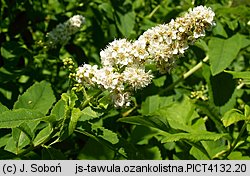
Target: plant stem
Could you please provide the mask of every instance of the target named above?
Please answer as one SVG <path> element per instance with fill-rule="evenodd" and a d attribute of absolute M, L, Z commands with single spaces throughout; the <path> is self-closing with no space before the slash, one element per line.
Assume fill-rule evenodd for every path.
<path fill-rule="evenodd" d="M 160 7 L 160 5 L 157 5 L 154 9 L 147 17 L 147 18 L 151 19 L 149 18 L 153 18 L 152 17 L 155 13 Z"/>
<path fill-rule="evenodd" d="M 164 93 L 169 91 L 173 89 L 174 89 L 174 87 L 182 81 L 189 77 L 191 75 L 195 72 L 201 68 L 203 63 L 208 61 L 209 59 L 209 58 L 207 55 L 205 58 L 191 69 L 187 72 L 182 75 L 182 77 L 181 77 L 177 80 L 174 82 L 169 86 L 165 89 L 160 92 L 160 94 L 164 94 Z"/>
<path fill-rule="evenodd" d="M 226 159 L 235 148 L 240 140 L 242 135 L 243 135 L 244 132 L 247 126 L 247 123 L 246 120 L 242 127 L 239 134 L 232 144 L 231 144 L 229 149 L 225 156 L 224 155 L 223 159 Z"/>
<path fill-rule="evenodd" d="M 84 89 L 83 94 L 84 92 L 84 97 L 86 98 L 84 102 L 80 104 L 79 108 L 82 110 L 89 104 L 91 100 L 97 96 L 97 95 L 101 93 L 101 90 L 100 90 L 92 96 L 88 96 L 86 91 L 84 87 L 83 91 Z"/>

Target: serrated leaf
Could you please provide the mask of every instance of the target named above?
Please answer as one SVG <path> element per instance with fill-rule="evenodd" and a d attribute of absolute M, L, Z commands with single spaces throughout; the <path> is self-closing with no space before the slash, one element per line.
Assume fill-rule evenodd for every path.
<path fill-rule="evenodd" d="M 241 113 L 241 112 L 235 109 L 233 109 L 228 111 L 224 114 L 224 115 L 221 120 L 222 120 L 224 126 L 227 127 L 237 122 L 242 120 L 246 120 L 245 116 L 242 114 Z"/>
<path fill-rule="evenodd" d="M 45 115 L 48 111 L 52 105 L 55 101 L 55 97 L 52 89 L 50 83 L 46 82 L 47 81 L 43 81 L 39 83 L 36 83 L 28 89 L 27 90 L 25 93 L 20 96 L 19 97 L 17 101 L 14 105 L 14 109 L 24 108 L 29 109 L 31 109 L 39 111 Z"/>
<path fill-rule="evenodd" d="M 162 130 L 163 131 L 169 131 L 170 127 L 166 119 L 159 116 L 129 116 L 131 117 L 126 117 L 118 119 L 118 122 L 122 122 L 136 125 L 140 125 L 144 126 L 151 127 Z"/>
<path fill-rule="evenodd" d="M 96 132 L 96 136 L 101 138 L 111 143 L 112 144 L 117 144 L 119 141 L 118 135 L 112 131 L 104 128 L 105 127 L 101 127 L 93 125 L 92 126 L 92 130 L 95 130 Z"/>
<path fill-rule="evenodd" d="M 195 110 L 195 106 L 194 105 L 187 96 L 183 96 L 180 100 L 178 100 L 170 105 L 165 107 L 163 107 L 157 110 L 154 114 L 166 119 L 168 122 L 171 128 L 172 128 L 189 132 L 196 130 L 191 126 L 194 125 L 193 120 L 199 117 L 199 116 Z M 202 124 L 199 125 L 203 126 Z"/>
<path fill-rule="evenodd" d="M 8 108 L 0 103 L 0 114 L 4 112 L 10 110 Z"/>
<path fill-rule="evenodd" d="M 31 121 L 38 121 L 43 119 L 44 117 L 44 115 L 39 112 L 35 110 L 27 109 L 16 109 L 12 111 L 7 111 L 1 114 L 0 119 L 0 128 L 14 128 L 19 126 L 23 123 Z"/>
<path fill-rule="evenodd" d="M 224 39 L 213 37 L 209 42 L 209 49 L 208 53 L 210 61 L 211 67 L 212 75 L 215 75 L 221 72 L 228 67 L 231 63 L 236 57 L 241 48 L 245 47 L 250 44 L 250 40 L 248 43 L 246 40 L 245 36 L 238 34 L 235 35 L 228 39 Z"/>
<path fill-rule="evenodd" d="M 209 132 L 203 131 L 205 132 L 193 133 L 184 133 L 168 134 L 164 134 L 164 137 L 161 142 L 163 143 L 170 142 L 174 142 L 182 140 L 188 140 L 194 142 L 205 141 L 209 140 L 210 141 L 215 141 L 219 139 L 227 136 L 227 134 L 221 134 Z"/>
<path fill-rule="evenodd" d="M 155 146 L 153 147 L 149 147 L 141 149 L 141 151 L 143 155 L 143 159 L 148 160 L 162 160 L 161 152 L 159 148 L 160 147 Z"/>
<path fill-rule="evenodd" d="M 92 108 L 88 106 L 87 108 L 86 106 L 86 108 L 82 110 L 82 114 L 80 118 L 79 117 L 79 121 L 83 121 L 81 122 L 91 120 L 96 118 L 100 118 L 99 117 L 101 114 L 98 113 L 93 110 L 92 109 Z"/>

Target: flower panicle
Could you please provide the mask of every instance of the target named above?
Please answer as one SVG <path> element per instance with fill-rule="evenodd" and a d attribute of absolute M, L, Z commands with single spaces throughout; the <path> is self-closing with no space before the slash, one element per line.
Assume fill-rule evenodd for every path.
<path fill-rule="evenodd" d="M 99 68 L 95 65 L 93 66 L 86 64 L 78 68 L 76 75 L 77 82 L 86 86 L 92 86 L 97 85 L 99 88 L 108 90 L 111 94 L 111 97 L 116 107 L 121 107 L 130 105 L 130 96 L 134 90 L 137 90 L 145 87 L 149 85 L 153 78 L 151 71 L 146 71 L 145 67 L 149 63 L 155 63 L 160 72 L 169 72 L 174 66 L 177 59 L 183 55 L 188 48 L 190 44 L 194 43 L 197 39 L 205 35 L 205 31 L 215 25 L 214 20 L 215 15 L 211 8 L 202 6 L 198 6 L 190 10 L 182 16 L 170 21 L 168 24 L 161 24 L 147 30 L 135 41 L 130 41 L 126 39 L 117 39 L 112 42 L 103 50 L 100 53 L 102 68 Z"/>
<path fill-rule="evenodd" d="M 53 30 L 46 35 L 47 39 L 46 46 L 49 48 L 54 48 L 58 45 L 63 45 L 67 44 L 71 37 L 71 35 L 72 35 L 79 31 L 83 24 L 85 24 L 85 17 L 84 17 L 81 15 L 74 15 L 74 16 L 70 18 L 70 19 L 63 23 L 58 24 Z"/>

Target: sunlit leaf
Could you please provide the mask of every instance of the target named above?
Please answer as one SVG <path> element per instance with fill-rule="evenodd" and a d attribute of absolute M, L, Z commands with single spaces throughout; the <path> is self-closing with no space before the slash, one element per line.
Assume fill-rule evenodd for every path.
<path fill-rule="evenodd" d="M 14 105 L 14 109 L 24 108 L 29 109 L 31 109 L 39 111 L 44 114 L 46 114 L 51 107 L 52 105 L 55 101 L 55 97 L 52 89 L 50 83 L 46 82 L 47 81 L 43 81 L 39 83 L 36 83 L 28 89 L 27 90 L 25 93 L 20 96 L 19 97 L 17 101 Z"/>
<path fill-rule="evenodd" d="M 29 109 L 18 109 L 11 111 L 7 111 L 1 114 L 0 119 L 0 128 L 14 128 L 19 126 L 23 123 L 31 121 L 42 120 L 44 117 L 44 115 L 37 111 Z"/>
<path fill-rule="evenodd" d="M 246 117 L 242 114 L 241 113 L 241 112 L 235 109 L 233 109 L 231 110 L 226 112 L 222 118 L 221 120 L 222 120 L 224 126 L 227 127 L 237 122 L 242 120 L 246 120 Z"/>
<path fill-rule="evenodd" d="M 0 103 L 0 114 L 4 112 L 10 110 L 8 108 Z"/>
<path fill-rule="evenodd" d="M 94 109 L 93 111 L 91 107 L 86 107 L 86 108 L 82 110 L 82 113 L 80 119 L 79 117 L 79 121 L 85 121 L 97 118 L 102 114 L 95 112 Z"/>
<path fill-rule="evenodd" d="M 204 141 L 208 140 L 215 141 L 219 139 L 227 136 L 227 134 L 221 134 L 209 132 L 203 131 L 205 132 L 193 133 L 185 133 L 167 134 L 167 133 L 165 134 L 163 140 L 162 138 L 162 143 L 170 142 L 174 142 L 182 140 L 189 140 L 193 142 Z"/>
<path fill-rule="evenodd" d="M 224 39 L 213 37 L 209 42 L 209 49 L 208 53 L 210 61 L 211 67 L 212 75 L 215 75 L 221 72 L 228 67 L 238 54 L 241 48 L 243 48 L 250 44 L 250 40 L 247 40 L 245 36 L 237 34 L 228 39 Z"/>

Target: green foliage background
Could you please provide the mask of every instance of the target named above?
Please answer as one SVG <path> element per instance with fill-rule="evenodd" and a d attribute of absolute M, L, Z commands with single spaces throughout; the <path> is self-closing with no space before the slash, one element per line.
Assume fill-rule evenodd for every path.
<path fill-rule="evenodd" d="M 0 41 L 1 45 L 0 66 L 0 159 L 7 159 L 250 159 L 250 107 L 250 91 L 249 87 L 250 73 L 250 4 L 248 0 L 210 0 L 204 1 L 196 0 L 61 0 L 0 0 Z M 147 29 L 158 24 L 166 23 L 196 5 L 205 5 L 211 7 L 216 15 L 216 26 L 202 39 L 192 45 L 184 57 L 179 59 L 175 68 L 169 73 L 163 75 L 155 72 L 155 78 L 150 86 L 135 93 L 136 105 L 128 109 L 114 109 L 104 97 L 99 99 L 95 97 L 101 93 L 90 89 L 87 93 L 91 98 L 89 106 L 81 106 L 81 101 L 88 99 L 71 91 L 72 83 L 68 78 L 68 70 L 63 67 L 63 59 L 70 57 L 79 65 L 85 63 L 100 64 L 99 51 L 116 38 L 135 39 Z M 73 36 L 67 45 L 51 50 L 44 49 L 42 44 L 46 39 L 46 34 L 59 24 L 65 21 L 75 14 L 83 15 L 86 19 L 86 23 L 77 34 Z M 201 97 L 192 98 L 191 93 L 199 90 L 208 100 Z M 196 71 L 195 66 L 205 58 L 205 62 Z"/>

